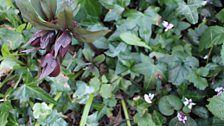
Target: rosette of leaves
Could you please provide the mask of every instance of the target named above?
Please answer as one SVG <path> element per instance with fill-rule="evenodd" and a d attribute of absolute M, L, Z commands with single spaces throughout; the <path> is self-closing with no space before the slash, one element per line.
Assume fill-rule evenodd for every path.
<path fill-rule="evenodd" d="M 23 17 L 34 26 L 39 29 L 31 38 L 28 42 L 31 46 L 35 47 L 37 50 L 41 49 L 46 51 L 46 55 L 42 58 L 41 63 L 42 73 L 41 71 L 40 79 L 41 79 L 49 75 L 52 76 L 57 76 L 60 72 L 60 62 L 64 57 L 68 50 L 71 44 L 73 36 L 81 42 L 93 42 L 99 37 L 104 35 L 108 33 L 108 30 L 100 31 L 96 31 L 92 32 L 85 29 L 81 28 L 78 24 L 73 18 L 78 12 L 80 7 L 78 2 L 75 0 L 16 0 L 16 4 L 21 12 Z"/>

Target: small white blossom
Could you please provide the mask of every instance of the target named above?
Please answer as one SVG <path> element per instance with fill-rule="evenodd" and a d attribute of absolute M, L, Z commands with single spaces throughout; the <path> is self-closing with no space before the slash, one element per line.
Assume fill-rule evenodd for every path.
<path fill-rule="evenodd" d="M 204 6 L 209 2 L 206 0 L 202 2 L 203 7 Z"/>
<path fill-rule="evenodd" d="M 182 112 L 178 112 L 177 117 L 179 121 L 185 124 L 187 120 L 187 116 Z"/>
<path fill-rule="evenodd" d="M 155 95 L 151 93 L 147 94 L 144 95 L 144 100 L 148 103 L 152 103 L 152 99 L 153 99 Z"/>
<path fill-rule="evenodd" d="M 205 59 L 209 58 L 208 57 L 208 55 L 206 55 L 202 58 Z"/>
<path fill-rule="evenodd" d="M 186 106 L 190 109 L 192 109 L 192 106 L 197 104 L 193 102 L 192 99 L 187 99 L 186 97 L 184 102 L 183 102 L 185 106 Z"/>
<path fill-rule="evenodd" d="M 162 25 L 166 28 L 165 31 L 165 32 L 173 28 L 174 26 L 174 25 L 166 21 L 163 21 Z"/>
<path fill-rule="evenodd" d="M 140 99 L 140 96 L 137 96 L 133 97 L 133 100 L 136 101 Z"/>
<path fill-rule="evenodd" d="M 218 87 L 215 89 L 215 93 L 216 91 L 218 96 L 222 94 L 220 93 L 223 93 L 224 92 L 224 88 L 222 87 Z"/>

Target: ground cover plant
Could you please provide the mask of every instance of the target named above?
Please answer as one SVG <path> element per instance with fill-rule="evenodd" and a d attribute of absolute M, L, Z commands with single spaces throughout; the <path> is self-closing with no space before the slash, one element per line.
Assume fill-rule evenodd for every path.
<path fill-rule="evenodd" d="M 224 24 L 224 1 L 220 0 L 1 0 L 0 7 L 0 126 L 7 126 L 224 126 Z"/>

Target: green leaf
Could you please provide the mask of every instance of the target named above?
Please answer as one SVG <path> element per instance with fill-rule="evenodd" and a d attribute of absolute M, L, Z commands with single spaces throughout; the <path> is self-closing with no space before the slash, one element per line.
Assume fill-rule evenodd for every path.
<path fill-rule="evenodd" d="M 196 120 L 194 120 L 190 117 L 188 115 L 187 120 L 185 123 L 185 124 L 179 121 L 177 117 L 176 117 L 170 120 L 172 121 L 169 122 L 169 126 L 197 126 L 197 123 L 194 121 Z"/>
<path fill-rule="evenodd" d="M 88 116 L 86 123 L 87 126 L 98 126 L 99 125 L 98 120 L 98 112 L 96 112 Z"/>
<path fill-rule="evenodd" d="M 188 76 L 188 80 L 194 84 L 194 86 L 201 90 L 204 90 L 208 85 L 207 79 L 200 76 L 195 73 L 192 73 Z"/>
<path fill-rule="evenodd" d="M 166 121 L 166 119 L 158 112 L 154 110 L 152 116 L 153 121 L 154 121 L 157 126 L 162 126 Z"/>
<path fill-rule="evenodd" d="M 79 41 L 84 42 L 93 42 L 100 38 L 101 37 L 102 37 L 111 31 L 109 30 L 93 31 L 89 31 L 85 29 L 81 28 L 75 28 L 74 30 L 73 28 L 73 33 L 77 38 Z M 75 35 L 78 34 L 77 36 Z"/>
<path fill-rule="evenodd" d="M 199 49 L 202 50 L 207 49 L 215 45 L 218 45 L 224 43 L 224 27 L 218 26 L 210 26 L 210 27 L 206 29 L 204 33 L 202 35 L 200 40 Z"/>
<path fill-rule="evenodd" d="M 67 122 L 62 118 L 62 115 L 55 110 L 52 112 L 51 113 L 51 114 L 46 117 L 46 118 L 38 120 L 39 124 L 41 124 L 43 126 L 68 126 Z"/>
<path fill-rule="evenodd" d="M 194 107 L 192 111 L 193 113 L 201 118 L 208 119 L 209 118 L 209 114 L 207 109 L 205 107 L 199 106 L 195 106 L 197 107 Z"/>
<path fill-rule="evenodd" d="M 41 6 L 41 1 L 43 0 L 30 0 L 31 3 L 33 8 L 35 9 L 35 11 L 38 15 L 39 16 L 44 20 L 47 20 L 47 16 L 46 18 L 47 14 L 46 16 Z"/>
<path fill-rule="evenodd" d="M 213 117 L 212 120 L 212 126 L 223 126 L 224 124 L 224 120 L 222 120 L 216 117 Z"/>
<path fill-rule="evenodd" d="M 108 21 L 107 22 L 115 20 L 116 21 L 120 19 L 121 17 L 122 12 L 123 14 L 124 8 L 123 7 L 116 5 L 115 5 L 113 9 L 109 10 L 109 11 L 106 15 L 104 19 L 104 21 Z"/>
<path fill-rule="evenodd" d="M 19 98 L 21 102 L 29 100 L 30 97 L 35 98 L 39 98 L 47 102 L 51 103 L 56 104 L 56 101 L 47 93 L 42 89 L 39 87 L 34 83 L 32 85 L 32 83 L 30 84 L 24 84 L 16 90 L 13 94 L 13 96 L 15 96 L 18 100 Z"/>
<path fill-rule="evenodd" d="M 76 83 L 77 87 L 77 89 L 75 93 L 73 94 L 73 98 L 79 102 L 79 104 L 84 104 L 86 103 L 88 99 L 90 94 L 94 92 L 96 89 L 94 89 L 94 87 L 92 85 L 90 86 L 85 83 L 81 81 L 77 81 Z"/>
<path fill-rule="evenodd" d="M 20 126 L 18 122 L 18 119 L 15 118 L 15 114 L 9 113 L 8 122 L 6 126 Z"/>
<path fill-rule="evenodd" d="M 207 107 L 212 114 L 217 117 L 221 119 L 222 120 L 224 120 L 224 107 L 223 109 L 224 101 L 224 93 L 223 93 L 219 96 L 216 95 L 211 98 L 208 99 L 209 103 L 207 106 Z"/>
<path fill-rule="evenodd" d="M 146 48 L 150 50 L 151 50 L 151 47 L 147 45 L 147 44 L 134 34 L 129 32 L 124 32 L 126 33 L 122 33 L 120 36 L 121 39 L 126 43 L 130 45 L 142 47 Z"/>
<path fill-rule="evenodd" d="M 102 55 L 99 55 L 93 59 L 93 62 L 97 64 L 98 64 L 102 63 L 105 59 L 106 58 L 104 54 L 100 54 Z"/>
<path fill-rule="evenodd" d="M 153 122 L 151 114 L 147 113 L 146 113 L 142 116 L 141 114 L 137 113 L 134 117 L 134 122 L 138 124 L 138 126 L 155 126 L 157 125 Z"/>
<path fill-rule="evenodd" d="M 6 43 L 2 45 L 1 52 L 3 57 L 6 57 L 10 55 L 11 54 L 8 47 Z"/>
<path fill-rule="evenodd" d="M 224 21 L 224 9 L 223 9 L 216 14 L 216 18 L 223 23 Z"/>
<path fill-rule="evenodd" d="M 73 21 L 73 11 L 69 4 L 70 3 L 66 3 L 69 1 L 61 1 L 63 2 L 59 5 L 57 5 L 62 7 L 58 9 L 60 10 L 56 10 L 58 11 L 57 14 L 57 24 L 61 30 L 65 30 L 63 29 L 67 28 L 71 30 L 74 28 Z M 77 5 L 73 5 L 76 7 L 77 7 Z"/>
<path fill-rule="evenodd" d="M 42 119 L 45 119 L 50 113 L 51 115 L 52 109 L 44 102 L 42 103 L 35 103 L 32 109 L 33 109 L 33 115 L 35 119 L 40 119 L 38 118 Z"/>
<path fill-rule="evenodd" d="M 79 0 L 80 4 L 81 4 L 81 8 L 84 10 L 86 15 L 88 16 L 97 17 L 97 19 L 100 14 L 101 14 L 102 8 L 98 1 L 99 0 Z"/>
<path fill-rule="evenodd" d="M 160 112 L 164 115 L 169 116 L 173 114 L 174 112 L 174 110 L 180 110 L 182 107 L 182 103 L 181 101 L 177 96 L 173 95 L 165 95 L 167 96 L 162 96 L 164 97 L 160 98 L 158 105 Z"/>
<path fill-rule="evenodd" d="M 108 98 L 112 97 L 112 86 L 108 84 L 103 84 L 101 87 L 100 92 L 99 92 L 103 98 Z"/>
<path fill-rule="evenodd" d="M 167 80 L 167 78 L 165 74 L 166 70 L 166 66 L 163 64 L 154 64 L 154 61 L 149 57 L 142 54 L 141 53 L 141 57 L 142 63 L 139 63 L 135 65 L 131 68 L 132 71 L 137 73 L 142 74 L 145 76 L 145 80 L 143 80 L 147 83 L 144 84 L 144 88 L 147 89 L 159 79 L 163 80 Z"/>
<path fill-rule="evenodd" d="M 5 44 L 12 50 L 14 50 L 18 48 L 24 41 L 24 39 L 22 35 L 20 33 L 13 31 L 3 28 L 0 28 L 0 45 Z"/>
<path fill-rule="evenodd" d="M 0 70 L 8 69 L 10 70 L 14 69 L 12 68 L 18 64 L 10 58 L 7 58 L 3 60 L 0 64 Z"/>
<path fill-rule="evenodd" d="M 57 4 L 57 0 L 42 0 L 40 1 L 41 9 L 46 17 L 47 17 L 47 20 L 53 20 L 56 15 L 54 14 L 56 14 Z"/>
<path fill-rule="evenodd" d="M 1 104 L 0 105 L 0 116 L 1 114 L 0 118 L 0 122 L 1 126 L 6 126 L 7 122 L 8 124 L 8 119 L 10 112 L 10 111 L 12 108 L 11 104 L 9 103 L 11 102 L 5 102 Z"/>
<path fill-rule="evenodd" d="M 188 0 L 187 4 L 183 1 L 179 2 L 177 10 L 178 13 L 185 16 L 188 21 L 193 24 L 199 23 L 198 22 L 198 13 L 197 9 L 200 7 L 202 7 L 205 3 L 205 1 L 201 0 Z"/>
<path fill-rule="evenodd" d="M 58 28 L 54 23 L 48 22 L 45 21 L 40 18 L 40 16 L 38 16 L 33 7 L 30 1 L 28 0 L 16 0 L 16 2 L 15 0 L 16 4 L 19 8 L 21 12 L 23 17 L 32 24 L 39 28 L 39 29 L 44 30 L 55 30 L 56 27 L 56 29 Z"/>
<path fill-rule="evenodd" d="M 48 77 L 47 80 L 49 80 L 51 84 L 50 83 L 51 87 L 51 93 L 55 94 L 57 92 L 62 92 L 60 91 L 64 92 L 67 92 L 71 90 L 71 88 L 69 84 L 68 83 L 69 78 L 66 76 L 62 74 L 60 74 L 56 77 Z"/>
<path fill-rule="evenodd" d="M 187 78 L 192 71 L 192 68 L 198 67 L 199 63 L 197 59 L 193 57 L 187 57 L 184 59 L 171 55 L 173 56 L 166 56 L 162 58 L 161 57 L 161 61 L 168 64 L 168 68 L 169 68 L 168 74 L 169 82 L 173 83 L 175 85 L 179 85 L 183 83 Z"/>

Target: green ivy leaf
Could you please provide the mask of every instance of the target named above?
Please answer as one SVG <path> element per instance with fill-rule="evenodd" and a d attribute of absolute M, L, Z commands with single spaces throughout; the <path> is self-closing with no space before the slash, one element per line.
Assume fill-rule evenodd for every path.
<path fill-rule="evenodd" d="M 33 107 L 33 115 L 35 119 L 45 119 L 52 111 L 52 109 L 44 102 L 42 103 L 35 103 Z"/>
<path fill-rule="evenodd" d="M 193 24 L 199 23 L 198 22 L 198 13 L 197 9 L 203 6 L 206 3 L 202 0 L 188 0 L 187 4 L 183 1 L 179 2 L 177 10 L 178 13 L 185 16 L 188 21 Z"/>
<path fill-rule="evenodd" d="M 120 19 L 121 17 L 122 12 L 123 14 L 124 8 L 118 5 L 115 5 L 113 9 L 109 10 L 109 11 L 106 15 L 104 21 L 108 21 L 107 22 L 115 20 L 116 21 Z"/>
<path fill-rule="evenodd" d="M 64 92 L 67 92 L 71 90 L 71 88 L 69 84 L 68 83 L 69 78 L 66 76 L 62 74 L 60 74 L 56 77 L 48 77 L 47 80 L 49 80 L 51 84 L 50 83 L 51 87 L 51 93 L 55 94 L 57 92 L 62 92 L 60 91 Z"/>
<path fill-rule="evenodd" d="M 124 32 L 126 33 L 122 33 L 120 36 L 121 39 L 126 43 L 130 45 L 142 47 L 146 48 L 150 50 L 151 50 L 151 47 L 146 44 L 147 43 L 143 41 L 138 37 L 134 34 L 129 32 Z"/>
<path fill-rule="evenodd" d="M 207 79 L 200 76 L 195 73 L 192 73 L 188 76 L 188 80 L 194 84 L 194 86 L 201 90 L 204 90 L 208 85 Z"/>
<path fill-rule="evenodd" d="M 210 27 L 206 29 L 204 33 L 202 35 L 200 40 L 199 49 L 202 50 L 207 49 L 215 45 L 218 45 L 224 43 L 224 27 L 218 26 L 210 26 Z"/>
<path fill-rule="evenodd" d="M 139 63 L 135 65 L 132 67 L 132 71 L 133 71 L 140 74 L 144 74 L 145 76 L 145 82 L 146 82 L 144 86 L 145 89 L 148 89 L 149 88 L 151 84 L 155 83 L 157 79 L 159 79 L 166 80 L 167 78 L 165 74 L 166 70 L 166 66 L 165 66 L 162 64 L 154 64 L 154 61 L 149 57 L 142 54 L 141 53 L 141 57 L 142 63 Z"/>
<path fill-rule="evenodd" d="M 38 120 L 38 122 L 42 125 L 44 125 L 47 126 L 45 125 L 50 126 L 68 126 L 67 122 L 62 118 L 62 115 L 55 110 L 54 110 L 49 116 L 42 120 Z"/>
<path fill-rule="evenodd" d="M 104 84 L 101 86 L 100 93 L 103 98 L 108 98 L 112 97 L 112 86 L 108 84 Z"/>
<path fill-rule="evenodd" d="M 24 42 L 24 38 L 23 38 L 22 34 L 19 33 L 14 31 L 9 30 L 4 28 L 0 28 L 0 45 L 6 44 L 11 50 L 15 50 L 16 49 Z"/>
<path fill-rule="evenodd" d="M 169 116 L 173 114 L 174 112 L 174 110 L 180 110 L 182 107 L 182 103 L 181 101 L 177 96 L 173 95 L 165 95 L 167 96 L 162 96 L 164 97 L 160 98 L 158 105 L 160 112 L 164 115 Z"/>
<path fill-rule="evenodd" d="M 216 14 L 216 18 L 223 23 L 224 21 L 224 9 L 223 9 Z"/>
<path fill-rule="evenodd" d="M 86 84 L 87 83 L 81 81 L 77 81 L 76 83 L 77 87 L 77 89 L 75 93 L 73 94 L 73 98 L 79 102 L 81 104 L 85 104 L 87 100 L 88 99 L 90 94 L 94 92 L 96 89 L 94 89 L 94 87 L 92 85 L 90 86 Z"/>
<path fill-rule="evenodd" d="M 223 93 L 219 96 L 216 95 L 211 98 L 208 99 L 209 103 L 207 106 L 207 107 L 212 114 L 217 117 L 223 120 L 224 120 L 224 107 L 223 109 L 224 102 L 224 93 Z"/>
<path fill-rule="evenodd" d="M 180 58 L 176 56 L 166 56 L 160 60 L 163 61 L 161 62 L 168 63 L 168 67 L 169 69 L 168 74 L 169 82 L 173 83 L 175 85 L 179 85 L 183 83 L 187 78 L 192 71 L 192 68 L 194 68 L 198 67 L 199 63 L 197 59 L 193 57 L 190 56 L 185 58 L 185 59 Z"/>
<path fill-rule="evenodd" d="M 24 84 L 16 90 L 13 94 L 13 96 L 15 96 L 18 100 L 19 98 L 21 102 L 29 100 L 30 97 L 35 98 L 39 98 L 47 102 L 51 103 L 56 104 L 56 101 L 47 93 L 42 89 L 35 84 L 37 83 L 32 83 L 30 84 Z"/>

